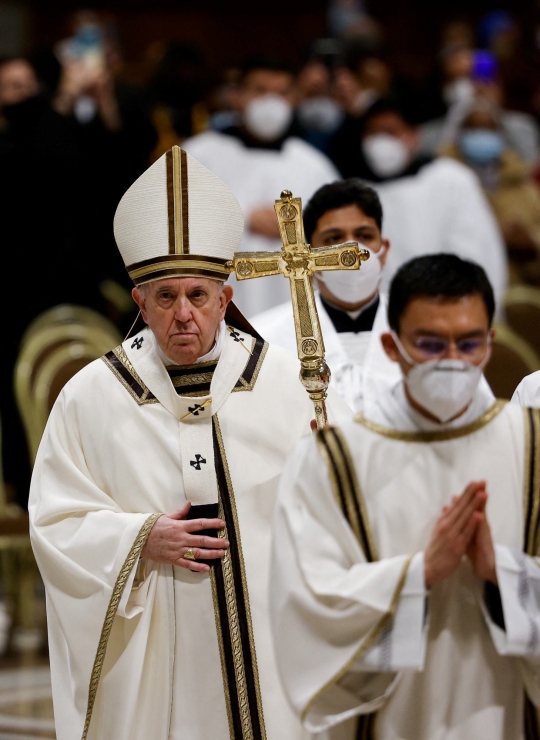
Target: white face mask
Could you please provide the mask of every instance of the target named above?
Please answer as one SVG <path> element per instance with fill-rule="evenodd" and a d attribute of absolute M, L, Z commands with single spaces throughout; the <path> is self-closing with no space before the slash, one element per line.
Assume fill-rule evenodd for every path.
<path fill-rule="evenodd" d="M 305 100 L 298 106 L 297 115 L 300 123 L 307 128 L 317 132 L 325 133 L 333 133 L 340 125 L 344 117 L 343 112 L 338 103 L 331 98 L 324 96 L 317 96 Z"/>
<path fill-rule="evenodd" d="M 251 134 L 262 141 L 272 141 L 281 137 L 287 130 L 291 123 L 293 115 L 293 108 L 282 96 L 270 94 L 254 98 L 245 108 L 243 115 L 243 123 Z"/>
<path fill-rule="evenodd" d="M 454 418 L 466 409 L 472 400 L 481 378 L 483 370 L 489 359 L 490 355 L 489 347 L 484 359 L 479 366 L 463 360 L 449 359 L 436 359 L 416 364 L 404 348 L 396 334 L 392 332 L 393 337 L 403 358 L 412 366 L 408 374 L 404 379 L 410 395 L 418 404 L 436 417 L 440 422 L 444 423 Z"/>
<path fill-rule="evenodd" d="M 450 106 L 460 103 L 468 102 L 473 100 L 475 96 L 475 87 L 472 81 L 467 77 L 460 77 L 447 84 L 443 89 L 442 95 L 445 102 Z"/>
<path fill-rule="evenodd" d="M 393 176 L 398 174 L 404 170 L 410 161 L 410 154 L 408 149 L 404 143 L 397 138 L 391 135 L 383 133 L 367 136 L 362 143 L 362 147 L 365 158 L 368 164 L 376 175 L 383 178 Z"/>
<path fill-rule="evenodd" d="M 377 254 L 360 244 L 360 248 L 368 249 L 370 256 L 368 260 L 361 263 L 360 270 L 352 270 L 322 271 L 316 275 L 332 294 L 337 299 L 346 303 L 355 304 L 368 299 L 376 293 L 380 281 L 382 269 L 381 256 L 384 252 L 384 247 Z"/>

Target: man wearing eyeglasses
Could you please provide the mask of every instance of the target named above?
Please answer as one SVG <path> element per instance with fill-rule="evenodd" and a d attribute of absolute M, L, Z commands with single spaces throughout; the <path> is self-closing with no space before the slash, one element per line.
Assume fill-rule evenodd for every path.
<path fill-rule="evenodd" d="M 540 432 L 540 412 L 495 401 L 481 374 L 489 359 L 494 307 L 493 292 L 482 267 L 453 255 L 440 254 L 416 258 L 399 269 L 390 288 L 388 315 L 391 331 L 381 337 L 387 355 L 401 367 L 402 381 L 364 407 L 363 413 L 339 428 L 327 428 L 297 446 L 283 474 L 275 525 L 271 604 L 277 658 L 284 686 L 306 729 L 328 740 L 404 740 L 519 740 L 538 736 L 536 708 L 540 701 L 540 457 L 536 451 Z"/>

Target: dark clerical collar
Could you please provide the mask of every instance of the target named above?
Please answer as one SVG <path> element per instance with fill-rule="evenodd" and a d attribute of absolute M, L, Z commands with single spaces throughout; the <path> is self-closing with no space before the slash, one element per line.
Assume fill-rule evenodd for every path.
<path fill-rule="evenodd" d="M 347 312 L 328 303 L 321 297 L 322 303 L 335 328 L 336 332 L 341 333 L 349 332 L 356 333 L 372 330 L 376 315 L 380 302 L 380 297 L 377 295 L 376 299 L 354 319 L 349 316 Z"/>

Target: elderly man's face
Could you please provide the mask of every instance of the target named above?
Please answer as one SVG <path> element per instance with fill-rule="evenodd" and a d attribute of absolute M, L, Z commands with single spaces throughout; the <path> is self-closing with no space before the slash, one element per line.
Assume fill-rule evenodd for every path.
<path fill-rule="evenodd" d="M 205 278 L 169 278 L 149 283 L 139 288 L 134 288 L 132 294 L 141 311 L 143 318 L 153 332 L 163 353 L 175 363 L 179 365 L 191 364 L 210 350 L 214 343 L 218 327 L 225 315 L 226 308 L 232 297 L 233 291 L 229 285 L 221 286 L 217 281 Z"/>

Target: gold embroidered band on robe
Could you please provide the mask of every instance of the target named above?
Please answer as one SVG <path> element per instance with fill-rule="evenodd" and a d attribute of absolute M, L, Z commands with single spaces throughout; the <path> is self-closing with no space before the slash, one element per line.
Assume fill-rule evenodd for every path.
<path fill-rule="evenodd" d="M 281 252 L 237 252 L 229 265 L 239 281 L 280 274 L 289 279 L 296 333 L 298 356 L 301 363 L 300 379 L 314 404 L 318 429 L 327 425 L 327 418 L 325 401 L 330 378 L 330 371 L 324 357 L 325 349 L 312 286 L 312 276 L 314 272 L 329 270 L 359 270 L 361 261 L 368 259 L 369 253 L 366 249 L 359 250 L 357 242 L 350 242 L 339 245 L 312 249 L 305 241 L 302 213 L 301 199 L 293 197 L 290 191 L 284 190 L 280 198 L 274 202 L 283 246 Z"/>
<path fill-rule="evenodd" d="M 216 627 L 220 652 L 230 737 L 236 740 L 266 740 L 266 735 L 254 637 L 245 569 L 235 498 L 218 417 L 213 416 L 213 430 L 216 472 L 219 495 L 219 515 L 227 524 L 218 536 L 229 539 L 230 547 L 222 560 L 216 562 L 211 571 Z"/>
<path fill-rule="evenodd" d="M 523 549 L 526 554 L 534 558 L 538 557 L 540 550 L 540 409 L 523 408 L 525 424 L 525 467 L 523 501 L 524 521 Z M 525 740 L 538 740 L 540 736 L 540 723 L 537 709 L 526 693 L 524 699 L 524 726 Z"/>

